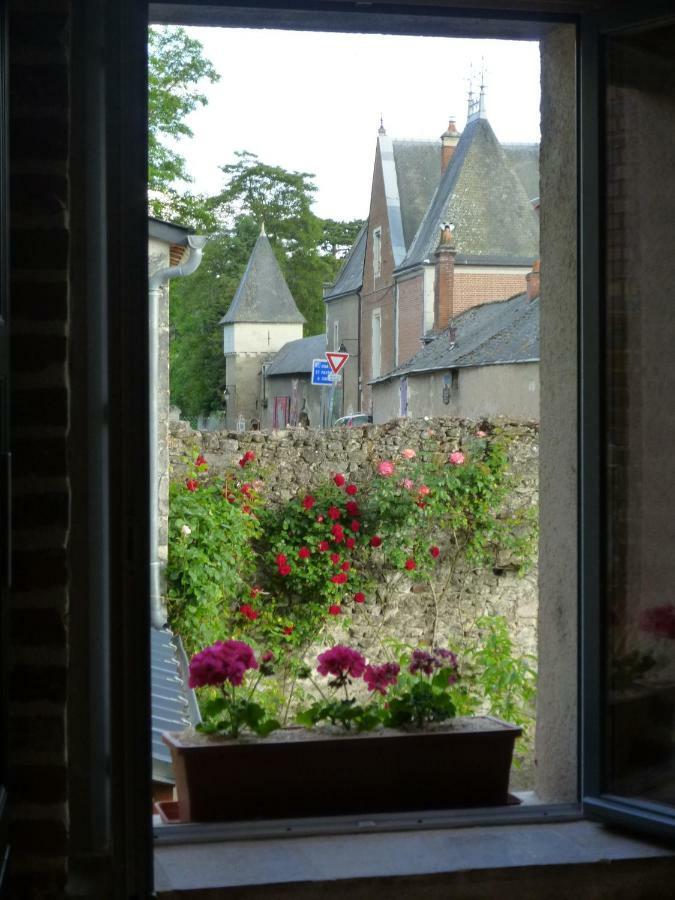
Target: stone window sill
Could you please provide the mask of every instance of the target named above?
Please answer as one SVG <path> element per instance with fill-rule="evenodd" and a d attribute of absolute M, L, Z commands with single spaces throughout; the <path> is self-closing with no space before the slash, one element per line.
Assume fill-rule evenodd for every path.
<path fill-rule="evenodd" d="M 378 895 L 373 880 L 386 883 L 388 891 L 410 880 L 448 885 L 459 880 L 464 884 L 468 876 L 514 878 L 516 873 L 545 873 L 544 867 L 610 867 L 612 877 L 648 866 L 652 877 L 661 872 L 657 860 L 667 868 L 671 880 L 675 852 L 648 840 L 620 834 L 590 821 L 581 820 L 540 824 L 496 825 L 379 833 L 330 835 L 164 844 L 155 847 L 155 887 L 158 898 L 211 896 L 262 897 L 314 897 L 319 885 L 329 891 L 328 896 L 344 896 L 348 882 L 357 884 L 366 880 L 372 893 L 349 895 L 353 899 Z M 480 894 L 464 893 L 458 896 L 486 896 Z"/>

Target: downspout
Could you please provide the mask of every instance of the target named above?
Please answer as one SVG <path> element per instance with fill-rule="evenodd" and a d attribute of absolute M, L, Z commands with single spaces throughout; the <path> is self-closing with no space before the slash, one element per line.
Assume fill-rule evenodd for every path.
<path fill-rule="evenodd" d="M 173 278 L 191 275 L 196 271 L 202 261 L 203 249 L 208 237 L 197 235 L 189 235 L 187 239 L 190 250 L 190 256 L 185 264 L 161 269 L 149 277 L 149 345 L 150 368 L 149 377 L 150 395 L 149 399 L 150 471 L 150 570 L 151 577 L 150 592 L 151 624 L 156 628 L 162 628 L 166 623 L 166 613 L 162 603 L 160 588 L 160 564 L 158 556 L 158 533 L 159 474 L 157 461 L 158 445 L 158 396 L 159 368 L 159 305 L 163 287 Z"/>

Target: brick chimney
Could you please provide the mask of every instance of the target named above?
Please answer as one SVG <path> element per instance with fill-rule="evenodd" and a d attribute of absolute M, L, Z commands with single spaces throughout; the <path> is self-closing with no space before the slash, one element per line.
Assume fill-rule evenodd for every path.
<path fill-rule="evenodd" d="M 451 116 L 449 121 L 447 130 L 441 136 L 442 149 L 441 158 L 441 175 L 445 172 L 453 156 L 456 147 L 459 141 L 460 135 L 456 128 L 455 118 Z"/>
<path fill-rule="evenodd" d="M 540 294 L 540 259 L 534 262 L 532 270 L 526 275 L 527 288 L 526 289 L 528 300 L 536 299 Z"/>
<path fill-rule="evenodd" d="M 447 327 L 452 319 L 454 314 L 453 304 L 454 284 L 454 269 L 456 253 L 454 242 L 452 226 L 445 224 L 441 227 L 441 233 L 439 243 L 435 252 L 435 281 L 434 330 L 438 332 Z"/>

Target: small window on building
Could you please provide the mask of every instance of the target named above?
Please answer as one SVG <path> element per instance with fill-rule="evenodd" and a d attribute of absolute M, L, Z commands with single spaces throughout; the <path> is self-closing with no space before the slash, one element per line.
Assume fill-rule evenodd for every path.
<path fill-rule="evenodd" d="M 378 227 L 373 230 L 373 274 L 375 278 L 380 277 L 381 271 L 381 227 Z"/>
<path fill-rule="evenodd" d="M 378 378 L 381 373 L 381 314 L 379 309 L 372 312 L 372 335 L 371 358 L 371 372 L 373 378 Z"/>

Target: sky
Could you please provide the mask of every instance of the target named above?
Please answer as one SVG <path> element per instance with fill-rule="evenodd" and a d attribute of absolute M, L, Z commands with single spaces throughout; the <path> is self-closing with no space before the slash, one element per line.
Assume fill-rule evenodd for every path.
<path fill-rule="evenodd" d="M 318 187 L 314 210 L 321 217 L 347 220 L 367 217 L 377 132 L 381 117 L 389 137 L 438 140 L 453 115 L 460 131 L 465 124 L 469 77 L 478 85 L 482 66 L 485 72 L 487 116 L 498 138 L 504 142 L 537 142 L 539 138 L 539 51 L 537 42 L 318 33 L 248 29 L 190 28 L 186 30 L 204 45 L 205 53 L 222 77 L 216 85 L 202 85 L 209 103 L 187 119 L 195 137 L 175 146 L 186 157 L 194 191 L 209 194 L 221 189 L 224 177 L 218 166 L 233 162 L 236 149 L 256 153 L 263 162 L 296 171 L 311 172 Z"/>

